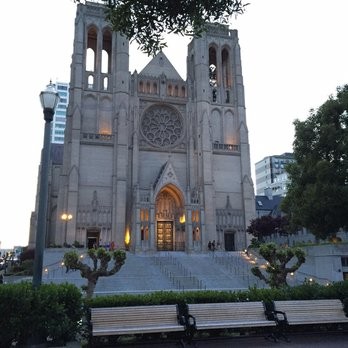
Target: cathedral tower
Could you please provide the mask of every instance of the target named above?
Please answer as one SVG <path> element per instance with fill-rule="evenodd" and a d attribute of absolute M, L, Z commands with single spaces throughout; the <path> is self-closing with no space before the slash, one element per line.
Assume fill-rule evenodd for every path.
<path fill-rule="evenodd" d="M 105 18 L 103 6 L 90 3 L 90 5 L 78 5 L 75 23 L 75 36 L 71 67 L 70 100 L 67 115 L 67 129 L 65 138 L 63 168 L 60 182 L 59 199 L 57 211 L 58 217 L 65 212 L 73 215 L 73 219 L 68 223 L 67 230 L 63 233 L 65 222 L 57 223 L 55 242 L 72 244 L 75 240 L 85 245 L 97 244 L 112 240 L 119 245 L 124 245 L 124 233 L 126 226 L 126 201 L 128 162 L 128 138 L 129 88 L 128 55 L 129 45 L 126 39 L 117 33 L 112 32 Z"/>

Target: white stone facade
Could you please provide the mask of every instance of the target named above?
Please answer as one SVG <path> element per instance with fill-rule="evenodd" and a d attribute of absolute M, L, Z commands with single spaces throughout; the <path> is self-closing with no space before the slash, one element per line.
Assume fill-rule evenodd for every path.
<path fill-rule="evenodd" d="M 139 73 L 129 74 L 129 42 L 119 34 L 112 32 L 104 17 L 103 6 L 96 4 L 77 5 L 74 47 L 71 68 L 70 94 L 64 148 L 64 158 L 60 176 L 58 197 L 50 210 L 55 216 L 49 225 L 47 240 L 55 244 L 78 242 L 83 245 L 110 244 L 128 248 L 135 252 L 150 252 L 180 250 L 188 252 L 205 252 L 209 241 L 215 241 L 224 250 L 242 250 L 247 246 L 246 227 L 255 215 L 254 189 L 251 177 L 248 132 L 245 113 L 244 90 L 237 31 L 221 26 L 211 26 L 202 37 L 192 40 L 188 47 L 186 82 L 182 79 L 162 51 Z M 66 211 L 74 218 L 67 223 L 58 218 Z"/>

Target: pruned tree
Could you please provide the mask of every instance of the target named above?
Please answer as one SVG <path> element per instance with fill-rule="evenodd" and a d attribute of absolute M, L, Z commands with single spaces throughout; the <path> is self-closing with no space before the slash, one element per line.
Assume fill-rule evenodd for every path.
<path fill-rule="evenodd" d="M 287 213 L 292 228 L 305 227 L 319 239 L 324 239 L 335 236 L 339 229 L 348 226 L 348 90 L 348 85 L 337 88 L 337 96 L 330 96 L 326 102 L 316 110 L 311 110 L 310 115 L 305 121 L 295 120 L 295 139 L 293 145 L 295 162 L 288 165 L 286 169 L 289 174 L 290 183 L 286 195 L 281 204 L 281 209 Z"/>
<path fill-rule="evenodd" d="M 104 0 L 99 2 L 106 4 L 106 17 L 109 21 L 114 31 L 122 32 L 130 41 L 134 41 L 138 43 L 141 50 L 149 55 L 154 55 L 167 45 L 163 35 L 166 33 L 173 33 L 183 35 L 200 35 L 205 29 L 205 24 L 209 22 L 228 23 L 233 15 L 242 14 L 248 4 L 243 4 L 242 0 L 175 0 Z M 74 0 L 79 3 L 84 0 Z"/>
<path fill-rule="evenodd" d="M 108 251 L 103 248 L 96 249 L 89 249 L 87 253 L 89 257 L 92 261 L 92 267 L 87 264 L 82 262 L 80 256 L 75 250 L 65 253 L 64 258 L 64 263 L 67 273 L 70 269 L 74 271 L 79 270 L 82 277 L 87 279 L 87 285 L 86 294 L 87 298 L 92 297 L 99 277 L 106 277 L 111 276 L 118 272 L 124 264 L 126 259 L 126 253 L 122 250 Z M 114 264 L 109 268 L 109 262 L 113 260 Z"/>
<path fill-rule="evenodd" d="M 266 275 L 261 271 L 260 267 L 256 266 L 251 269 L 252 273 L 272 287 L 279 288 L 283 286 L 287 286 L 287 282 L 286 279 L 288 274 L 296 271 L 305 261 L 305 252 L 301 248 L 295 247 L 280 247 L 273 243 L 265 243 L 260 246 L 259 252 L 262 257 L 268 262 L 265 269 Z M 291 261 L 291 266 L 287 264 Z M 292 259 L 294 258 L 298 259 L 295 261 Z"/>

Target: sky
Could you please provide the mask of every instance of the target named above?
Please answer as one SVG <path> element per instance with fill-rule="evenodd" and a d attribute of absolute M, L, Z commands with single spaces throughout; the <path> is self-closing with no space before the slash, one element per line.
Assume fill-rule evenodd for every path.
<path fill-rule="evenodd" d="M 246 0 L 250 3 L 245 13 L 232 20 L 231 29 L 238 29 L 245 91 L 247 121 L 249 136 L 252 178 L 255 178 L 255 163 L 267 156 L 291 152 L 294 135 L 293 121 L 297 119 L 304 120 L 308 117 L 310 108 L 316 109 L 336 92 L 336 88 L 348 82 L 348 28 L 347 24 L 348 0 Z M 72 0 L 18 0 L 2 2 L 0 14 L 1 47 L 0 62 L 1 69 L 0 77 L 1 119 L 2 130 L 0 140 L 2 202 L 0 210 L 1 223 L 0 234 L 1 248 L 12 248 L 17 245 L 28 246 L 31 211 L 34 211 L 40 155 L 43 144 L 44 122 L 39 96 L 50 80 L 69 82 L 76 6 Z M 163 51 L 185 80 L 188 37 L 168 36 L 168 48 Z M 139 71 L 152 59 L 139 51 L 136 44 L 130 44 L 130 71 Z"/>

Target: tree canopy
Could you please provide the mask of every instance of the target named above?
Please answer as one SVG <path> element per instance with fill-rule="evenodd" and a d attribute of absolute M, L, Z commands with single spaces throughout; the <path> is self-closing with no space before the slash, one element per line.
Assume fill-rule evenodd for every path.
<path fill-rule="evenodd" d="M 106 17 L 109 21 L 114 31 L 122 32 L 130 41 L 137 41 L 141 50 L 149 55 L 154 55 L 163 48 L 167 46 L 163 34 L 168 33 L 173 33 L 183 35 L 199 35 L 204 31 L 204 27 L 207 22 L 228 23 L 233 15 L 242 14 L 248 4 L 243 4 L 243 0 L 159 0 L 155 1 L 151 0 L 103 0 L 99 2 L 106 4 Z M 85 2 L 82 0 L 75 0 L 75 2 Z"/>
<path fill-rule="evenodd" d="M 339 229 L 347 227 L 348 223 L 348 91 L 348 85 L 337 88 L 337 96 L 330 96 L 328 100 L 316 110 L 310 110 L 310 116 L 304 121 L 294 120 L 295 138 L 293 145 L 295 162 L 290 164 L 286 168 L 289 174 L 290 182 L 286 196 L 281 205 L 282 210 L 288 214 L 290 224 L 293 229 L 299 226 L 307 227 L 318 239 L 325 239 L 336 234 Z"/>
<path fill-rule="evenodd" d="M 280 233 L 287 231 L 288 221 L 287 216 L 278 216 L 274 217 L 270 215 L 265 215 L 258 218 L 252 219 L 246 231 L 251 234 L 261 242 L 266 236 L 271 236 L 271 235 L 279 232 Z"/>

